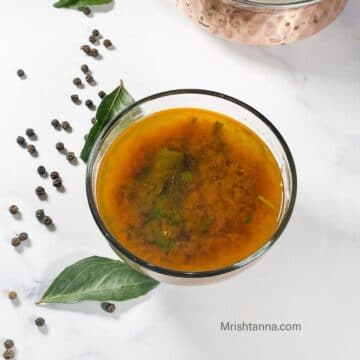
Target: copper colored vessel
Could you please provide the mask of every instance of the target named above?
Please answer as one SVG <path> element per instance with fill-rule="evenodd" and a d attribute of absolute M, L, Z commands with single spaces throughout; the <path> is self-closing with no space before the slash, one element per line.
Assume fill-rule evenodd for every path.
<path fill-rule="evenodd" d="M 211 33 L 220 37 L 237 42 L 250 45 L 280 45 L 290 43 L 311 36 L 320 31 L 333 21 L 344 8 L 348 0 L 304 0 L 300 1 L 292 0 L 285 2 L 280 0 L 177 0 L 180 8 L 190 17 Z"/>

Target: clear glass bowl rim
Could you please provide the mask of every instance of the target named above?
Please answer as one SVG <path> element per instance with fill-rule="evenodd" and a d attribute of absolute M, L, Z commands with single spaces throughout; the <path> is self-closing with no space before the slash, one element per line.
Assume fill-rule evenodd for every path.
<path fill-rule="evenodd" d="M 89 206 L 93 217 L 97 225 L 111 246 L 118 252 L 137 265 L 160 274 L 181 278 L 207 278 L 225 274 L 232 271 L 240 269 L 253 262 L 267 251 L 278 239 L 286 227 L 291 217 L 295 204 L 297 192 L 297 176 L 295 164 L 289 148 L 285 140 L 277 129 L 267 118 L 254 108 L 246 103 L 231 96 L 219 92 L 200 89 L 176 89 L 153 94 L 133 103 L 110 121 L 98 137 L 91 151 L 87 165 L 86 176 L 86 192 Z M 149 263 L 133 254 L 125 248 L 113 237 L 104 224 L 99 214 L 94 196 L 93 181 L 93 172 L 98 153 L 103 141 L 111 130 L 114 124 L 133 109 L 145 103 L 161 98 L 177 95 L 201 95 L 219 98 L 233 103 L 245 109 L 250 112 L 263 122 L 278 140 L 286 156 L 289 166 L 292 186 L 292 190 L 289 203 L 288 208 L 277 230 L 271 239 L 257 251 L 246 258 L 236 263 L 220 269 L 198 272 L 190 272 L 174 270 L 165 268 Z"/>
<path fill-rule="evenodd" d="M 256 1 L 258 0 L 233 0 L 231 1 L 237 4 L 240 4 L 251 7 L 268 8 L 277 9 L 281 9 L 285 8 L 287 9 L 292 8 L 296 8 L 304 6 L 318 3 L 325 0 L 299 0 L 289 1 L 282 3 L 270 3 L 272 2 L 266 3 L 260 1 L 262 0 Z"/>

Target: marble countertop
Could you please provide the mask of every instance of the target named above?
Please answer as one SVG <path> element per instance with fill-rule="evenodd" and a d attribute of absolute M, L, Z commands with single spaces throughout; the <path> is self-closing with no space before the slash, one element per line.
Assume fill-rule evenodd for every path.
<path fill-rule="evenodd" d="M 48 0 L 3 2 L 0 15 L 1 52 L 0 83 L 2 103 L 0 107 L 1 159 L 0 192 L 0 339 L 13 338 L 17 345 L 17 359 L 87 360 L 155 358 L 159 360 L 202 359 L 300 360 L 309 359 L 354 359 L 359 357 L 360 291 L 360 201 L 360 2 L 352 0 L 335 23 L 316 37 L 293 45 L 273 48 L 251 48 L 222 41 L 207 34 L 180 13 L 172 0 L 150 0 L 144 1 L 118 0 L 111 11 L 98 12 L 90 19 L 75 11 L 55 10 Z M 77 107 L 68 99 L 74 91 L 95 101 L 99 90 L 111 91 L 120 79 L 124 79 L 128 90 L 137 98 L 171 88 L 194 87 L 212 89 L 238 97 L 264 113 L 284 135 L 293 153 L 298 168 L 299 192 L 294 215 L 283 236 L 265 257 L 250 269 L 227 281 L 204 287 L 178 287 L 163 284 L 145 298 L 118 304 L 115 314 L 104 313 L 97 303 L 38 307 L 34 304 L 56 274 L 73 261 L 92 255 L 115 257 L 97 228 L 88 210 L 84 188 L 85 165 L 71 166 L 53 147 L 58 140 L 78 154 L 90 125 L 91 113 L 85 106 Z M 297 332 L 220 331 L 221 322 L 301 323 L 302 330 Z M 93 28 L 97 28 L 116 45 L 113 51 L 102 50 L 103 60 L 88 59 L 79 49 Z M 33 159 L 14 142 L 16 137 L 28 127 L 33 127 L 38 135 L 39 158 Z M 99 85 L 75 91 L 71 80 L 80 73 L 79 65 L 88 62 Z M 61 173 L 66 189 L 66 193 L 59 193 L 35 172 L 39 164 Z M 56 231 L 50 232 L 35 220 L 34 211 L 41 206 L 55 221 Z M 53 131 L 49 122 L 54 118 L 70 121 L 74 129 L 71 134 Z M 26 230 L 31 238 L 18 252 L 10 244 L 13 234 Z M 44 205 L 33 192 L 37 185 L 45 186 L 50 197 Z M 8 206 L 13 202 L 21 208 L 22 218 L 16 221 L 8 212 Z M 15 306 L 6 298 L 9 290 L 18 291 L 20 303 Z M 37 315 L 45 318 L 48 326 L 41 331 L 33 325 Z M 18 80 L 15 71 L 21 67 L 26 71 L 27 80 Z"/>

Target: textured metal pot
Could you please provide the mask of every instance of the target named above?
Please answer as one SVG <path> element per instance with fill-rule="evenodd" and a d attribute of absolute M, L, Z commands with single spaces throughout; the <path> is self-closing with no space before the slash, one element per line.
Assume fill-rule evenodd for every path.
<path fill-rule="evenodd" d="M 295 2 L 288 4 L 262 4 L 255 1 L 243 0 L 177 0 L 180 8 L 190 17 L 211 33 L 217 36 L 240 43 L 251 45 L 280 45 L 294 42 L 313 35 L 320 31 L 333 21 L 344 8 L 348 0 L 308 0 Z"/>

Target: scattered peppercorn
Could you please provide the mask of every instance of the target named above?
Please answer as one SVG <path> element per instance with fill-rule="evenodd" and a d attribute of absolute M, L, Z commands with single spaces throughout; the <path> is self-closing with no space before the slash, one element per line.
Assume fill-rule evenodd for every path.
<path fill-rule="evenodd" d="M 85 101 L 85 105 L 90 109 L 94 109 L 95 107 L 92 101 L 92 100 L 89 99 Z"/>
<path fill-rule="evenodd" d="M 53 224 L 53 222 L 51 218 L 52 217 L 47 216 L 46 215 L 43 219 L 44 224 L 47 226 L 49 226 Z"/>
<path fill-rule="evenodd" d="M 85 78 L 86 82 L 90 84 L 94 83 L 94 79 L 92 75 L 91 74 L 87 74 Z"/>
<path fill-rule="evenodd" d="M 19 208 L 15 205 L 11 205 L 9 208 L 9 212 L 14 215 L 18 213 L 19 212 Z"/>
<path fill-rule="evenodd" d="M 14 291 L 10 291 L 8 295 L 9 299 L 13 301 L 17 299 L 18 296 L 16 292 Z"/>
<path fill-rule="evenodd" d="M 88 65 L 84 64 L 81 66 L 81 71 L 85 74 L 87 74 L 89 72 L 89 68 Z"/>
<path fill-rule="evenodd" d="M 74 161 L 75 160 L 75 156 L 74 152 L 67 152 L 66 157 L 66 159 L 70 162 Z"/>
<path fill-rule="evenodd" d="M 22 78 L 26 75 L 25 74 L 24 70 L 20 69 L 17 70 L 17 75 L 21 78 Z"/>
<path fill-rule="evenodd" d="M 57 142 L 55 146 L 57 150 L 61 152 L 62 151 L 64 151 L 65 147 L 63 143 L 61 142 Z"/>
<path fill-rule="evenodd" d="M 30 144 L 28 146 L 27 144 L 27 148 L 28 152 L 32 155 L 35 155 L 37 152 L 36 147 L 34 145 Z"/>
<path fill-rule="evenodd" d="M 57 178 L 53 180 L 53 186 L 57 188 L 61 187 L 62 186 L 62 182 L 61 178 Z"/>
<path fill-rule="evenodd" d="M 37 188 L 36 186 L 35 193 L 40 197 L 44 197 L 46 194 L 45 189 L 43 187 L 39 186 Z"/>
<path fill-rule="evenodd" d="M 24 147 L 26 145 L 26 141 L 24 137 L 22 136 L 18 136 L 16 140 L 18 144 Z"/>
<path fill-rule="evenodd" d="M 89 53 L 89 55 L 95 58 L 99 56 L 99 53 L 97 49 L 93 48 L 92 48 Z"/>
<path fill-rule="evenodd" d="M 35 321 L 35 325 L 39 327 L 41 327 L 45 325 L 45 320 L 43 318 L 39 317 L 40 318 L 36 318 Z"/>
<path fill-rule="evenodd" d="M 96 123 L 96 118 L 94 117 L 91 119 L 91 123 L 94 124 Z"/>
<path fill-rule="evenodd" d="M 51 125 L 56 129 L 58 129 L 60 127 L 60 123 L 59 120 L 55 119 L 54 118 L 51 122 Z"/>
<path fill-rule="evenodd" d="M 103 45 L 107 48 L 108 48 L 112 47 L 112 43 L 109 39 L 105 39 L 103 42 Z"/>
<path fill-rule="evenodd" d="M 34 130 L 32 128 L 28 128 L 27 130 L 26 128 L 26 135 L 30 138 L 34 136 L 35 134 Z"/>
<path fill-rule="evenodd" d="M 89 42 L 93 43 L 94 45 L 97 41 L 97 37 L 95 35 L 91 35 L 89 38 Z"/>
<path fill-rule="evenodd" d="M 24 241 L 28 239 L 28 234 L 25 232 L 23 232 L 18 235 L 18 236 L 21 241 Z"/>
<path fill-rule="evenodd" d="M 3 358 L 7 360 L 11 360 L 14 359 L 15 355 L 14 350 L 10 349 L 7 349 L 3 354 Z"/>
<path fill-rule="evenodd" d="M 37 171 L 40 176 L 42 176 L 46 175 L 47 172 L 45 167 L 41 165 L 39 167 L 38 165 Z"/>
<path fill-rule="evenodd" d="M 21 243 L 21 241 L 19 237 L 16 237 L 11 240 L 11 245 L 15 247 L 18 247 Z"/>
<path fill-rule="evenodd" d="M 78 87 L 82 86 L 82 82 L 80 78 L 76 77 L 78 78 L 74 78 L 73 80 L 73 84 Z"/>
<path fill-rule="evenodd" d="M 4 347 L 7 349 L 12 349 L 14 346 L 14 341 L 11 339 L 6 339 L 4 343 Z"/>
<path fill-rule="evenodd" d="M 80 104 L 80 100 L 78 95 L 74 94 L 72 95 L 71 96 L 71 100 L 74 102 L 72 103 L 79 104 Z"/>
<path fill-rule="evenodd" d="M 88 7 L 82 7 L 80 10 L 87 16 L 89 16 L 91 13 L 91 9 Z"/>
<path fill-rule="evenodd" d="M 97 37 L 101 34 L 100 33 L 99 30 L 95 29 L 93 31 L 92 29 L 92 34 Z"/>
<path fill-rule="evenodd" d="M 64 121 L 61 123 L 61 127 L 66 131 L 70 130 L 71 128 L 71 126 L 69 122 L 68 121 Z"/>
<path fill-rule="evenodd" d="M 107 312 L 112 313 L 116 310 L 116 308 L 115 304 L 107 302 L 103 302 L 101 305 L 102 309 Z"/>
<path fill-rule="evenodd" d="M 56 171 L 52 171 L 50 174 L 51 179 L 55 180 L 56 179 L 60 177 L 58 172 Z"/>
<path fill-rule="evenodd" d="M 36 210 L 35 214 L 37 219 L 40 220 L 41 220 L 45 217 L 45 213 L 43 209 L 39 209 L 37 210 Z"/>
<path fill-rule="evenodd" d="M 85 54 L 89 55 L 91 50 L 90 46 L 88 45 L 83 45 L 82 44 L 81 49 Z"/>
<path fill-rule="evenodd" d="M 106 95 L 106 93 L 104 91 L 100 91 L 98 94 L 98 95 L 102 100 Z"/>

